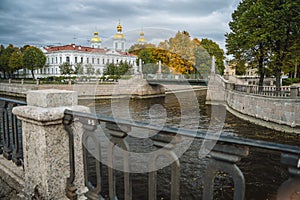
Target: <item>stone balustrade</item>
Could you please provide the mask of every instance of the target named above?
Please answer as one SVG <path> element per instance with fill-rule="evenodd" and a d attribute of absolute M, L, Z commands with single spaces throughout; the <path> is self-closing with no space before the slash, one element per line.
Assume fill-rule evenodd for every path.
<path fill-rule="evenodd" d="M 64 199 L 65 195 L 66 181 L 70 173 L 69 158 L 69 136 L 63 125 L 64 112 L 66 108 L 83 112 L 90 112 L 87 107 L 77 106 L 77 95 L 75 91 L 53 90 L 39 90 L 27 92 L 27 106 L 14 107 L 13 114 L 17 116 L 22 122 L 23 145 L 24 162 L 25 186 L 24 191 L 26 198 L 30 199 L 34 198 L 49 199 Z M 78 190 L 80 194 L 80 189 L 84 189 L 84 185 L 81 136 L 82 131 L 77 131 L 75 135 L 74 149 L 77 153 L 75 158 L 76 166 L 76 176 L 75 185 Z M 81 129 L 75 123 L 73 128 Z"/>

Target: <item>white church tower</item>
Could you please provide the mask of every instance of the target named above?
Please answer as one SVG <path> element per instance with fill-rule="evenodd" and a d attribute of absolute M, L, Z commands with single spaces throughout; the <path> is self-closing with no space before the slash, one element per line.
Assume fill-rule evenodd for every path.
<path fill-rule="evenodd" d="M 113 49 L 116 50 L 120 51 L 125 52 L 125 40 L 126 42 L 124 34 L 122 32 L 122 27 L 120 23 L 120 21 L 117 26 L 117 32 L 114 36 L 113 41 Z"/>

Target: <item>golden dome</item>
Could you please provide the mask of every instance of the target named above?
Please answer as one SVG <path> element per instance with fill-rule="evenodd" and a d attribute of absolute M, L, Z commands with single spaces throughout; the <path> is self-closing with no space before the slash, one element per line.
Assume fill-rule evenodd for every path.
<path fill-rule="evenodd" d="M 146 39 L 144 38 L 140 38 L 142 37 L 138 38 L 138 43 L 146 43 Z"/>
<path fill-rule="evenodd" d="M 144 33 L 142 30 L 140 33 L 140 36 L 137 41 L 139 42 L 137 43 L 146 43 L 146 38 L 144 38 Z"/>
<path fill-rule="evenodd" d="M 124 39 L 125 38 L 124 34 L 120 33 L 117 33 L 114 35 L 114 39 Z"/>
<path fill-rule="evenodd" d="M 98 43 L 102 42 L 101 41 L 101 40 L 98 36 L 98 32 L 94 32 L 94 36 L 91 40 L 91 42 Z"/>

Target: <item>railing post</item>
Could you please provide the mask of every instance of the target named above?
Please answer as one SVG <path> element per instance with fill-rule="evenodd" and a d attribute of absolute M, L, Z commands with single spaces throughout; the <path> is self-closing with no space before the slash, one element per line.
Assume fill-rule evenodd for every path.
<path fill-rule="evenodd" d="M 87 112 L 88 108 L 81 106 L 77 106 L 77 95 L 75 91 L 53 90 L 34 90 L 27 93 L 27 106 L 21 106 L 13 108 L 13 112 L 22 122 L 22 128 L 24 163 L 25 184 L 24 193 L 28 199 L 36 198 L 47 199 L 64 199 L 65 195 L 66 181 L 70 174 L 69 147 L 69 134 L 65 129 L 63 124 L 64 112 L 66 108 L 78 111 Z M 82 146 L 80 136 L 78 140 L 78 135 L 82 134 L 81 130 L 74 132 L 74 144 L 76 169 L 75 178 L 75 186 L 79 190 L 84 188 L 83 160 L 82 157 Z"/>
<path fill-rule="evenodd" d="M 160 153 L 153 154 L 150 158 L 150 170 L 148 178 L 148 200 L 152 200 L 156 199 L 157 191 L 157 182 L 158 184 L 157 175 L 157 167 L 160 168 L 160 166 L 157 166 L 158 161 L 157 160 L 159 156 L 165 156 L 174 161 L 171 165 L 171 181 L 170 179 L 171 184 L 170 197 L 169 199 L 174 200 L 179 200 L 180 198 L 180 180 L 179 182 L 180 174 L 180 164 L 179 159 L 175 153 L 174 154 L 174 149 L 177 143 L 178 143 L 183 139 L 187 139 L 180 136 L 161 131 L 155 135 L 150 138 L 153 142 L 154 146 L 159 147 L 157 148 L 162 148 L 160 152 Z"/>
<path fill-rule="evenodd" d="M 206 200 L 213 199 L 214 193 L 214 182 L 217 171 L 221 171 L 231 175 L 234 185 L 234 195 L 233 199 L 236 200 L 244 199 L 245 191 L 245 180 L 243 174 L 237 166 L 236 163 L 243 157 L 248 156 L 249 148 L 245 146 L 234 146 L 227 144 L 217 144 L 214 148 L 210 153 L 211 158 L 208 164 L 207 169 L 205 175 L 205 180 L 208 180 L 204 184 L 203 199 Z"/>
<path fill-rule="evenodd" d="M 248 94 L 252 93 L 251 92 L 251 86 L 247 85 L 246 88 L 247 95 Z"/>
<path fill-rule="evenodd" d="M 300 197 L 300 157 L 299 155 L 287 154 L 282 154 L 281 157 L 281 163 L 287 166 L 290 176 L 288 180 L 283 183 L 280 187 L 278 191 L 277 199 L 279 200 L 284 199 L 299 199 Z"/>
<path fill-rule="evenodd" d="M 293 98 L 297 98 L 298 96 L 298 86 L 291 86 L 290 89 L 290 97 Z"/>

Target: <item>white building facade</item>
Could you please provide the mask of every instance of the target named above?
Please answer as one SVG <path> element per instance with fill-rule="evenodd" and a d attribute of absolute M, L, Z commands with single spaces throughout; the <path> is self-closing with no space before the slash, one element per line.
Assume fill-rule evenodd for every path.
<path fill-rule="evenodd" d="M 72 65 L 73 69 L 79 62 L 83 68 L 83 76 L 86 72 L 86 67 L 90 66 L 94 68 L 94 75 L 102 76 L 105 69 L 108 64 L 112 63 L 117 65 L 121 63 L 121 62 L 126 63 L 125 62 L 133 66 L 133 72 L 135 73 L 137 70 L 137 63 L 136 65 L 137 56 L 125 52 L 125 37 L 122 32 L 122 28 L 119 22 L 117 28 L 117 32 L 114 37 L 113 44 L 113 49 L 107 49 L 101 48 L 101 40 L 98 36 L 98 32 L 94 32 L 94 36 L 91 40 L 91 47 L 86 47 L 72 44 L 61 46 L 57 46 L 45 47 L 41 49 L 45 54 L 47 59 L 45 67 L 34 71 L 36 77 L 58 76 L 61 75 L 60 68 L 59 66 L 64 63 L 67 62 Z"/>

